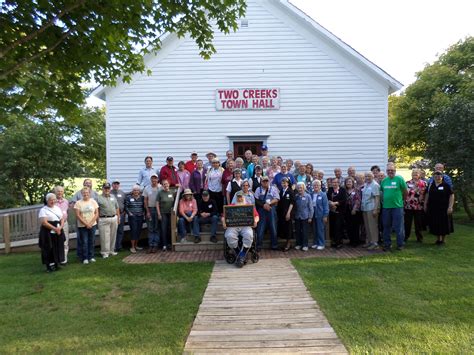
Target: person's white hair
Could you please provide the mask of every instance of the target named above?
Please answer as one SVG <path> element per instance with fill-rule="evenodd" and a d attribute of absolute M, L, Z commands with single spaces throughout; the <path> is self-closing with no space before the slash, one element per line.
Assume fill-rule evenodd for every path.
<path fill-rule="evenodd" d="M 140 185 L 136 184 L 134 186 L 133 184 L 132 191 L 135 190 L 139 190 L 140 192 L 141 187 L 140 189 Z"/>
<path fill-rule="evenodd" d="M 48 201 L 51 199 L 56 199 L 56 195 L 53 193 L 51 192 L 46 195 L 45 200 Z"/>
<path fill-rule="evenodd" d="M 306 187 L 305 183 L 300 181 L 300 182 L 297 183 L 297 187 L 302 186 L 305 188 Z"/>
<path fill-rule="evenodd" d="M 64 191 L 64 187 L 59 185 L 58 185 L 54 187 L 54 193 L 57 194 L 59 190 L 60 192 L 60 190 Z"/>
<path fill-rule="evenodd" d="M 321 181 L 317 179 L 313 180 L 313 185 L 316 185 L 317 184 L 321 186 Z"/>

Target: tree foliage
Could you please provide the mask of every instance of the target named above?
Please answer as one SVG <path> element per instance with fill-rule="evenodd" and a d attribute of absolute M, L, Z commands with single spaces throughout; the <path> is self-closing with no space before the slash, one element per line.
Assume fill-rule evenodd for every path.
<path fill-rule="evenodd" d="M 119 76 L 128 81 L 133 73 L 145 71 L 143 56 L 160 48 L 160 35 L 166 32 L 173 32 L 181 36 L 188 34 L 195 40 L 203 57 L 208 58 L 216 51 L 212 44 L 214 23 L 224 33 L 237 29 L 237 21 L 245 12 L 245 0 L 109 0 L 105 1 L 79 0 L 8 0 L 0 2 L 0 112 L 0 123 L 23 111 L 33 115 L 39 109 L 49 108 L 57 111 L 59 115 L 64 116 L 75 110 L 77 114 L 84 99 L 81 82 L 94 80 L 102 84 L 113 84 Z"/>
<path fill-rule="evenodd" d="M 76 120 L 80 124 L 74 124 L 59 117 L 44 114 L 40 117 L 23 118 L 1 128 L 0 137 L 0 192 L 3 196 L 0 200 L 0 208 L 13 207 L 20 205 L 33 204 L 41 202 L 45 192 L 49 191 L 57 184 L 62 184 L 65 180 L 84 175 L 102 178 L 105 174 L 105 119 L 103 110 L 82 108 L 82 116 Z"/>
<path fill-rule="evenodd" d="M 426 144 L 426 157 L 434 162 L 448 162 L 447 169 L 447 173 L 453 177 L 456 191 L 459 193 L 465 210 L 472 221 L 474 218 L 474 214 L 471 206 L 474 202 L 473 198 L 474 184 L 474 102 L 460 97 L 456 97 L 448 108 L 444 109 L 434 120 L 432 125 L 428 128 L 427 133 L 430 138 Z"/>
<path fill-rule="evenodd" d="M 421 71 L 417 73 L 417 80 L 406 89 L 399 97 L 391 102 L 391 116 L 389 139 L 389 145 L 392 151 L 402 151 L 411 156 L 423 156 L 430 137 L 428 128 L 436 124 L 435 120 L 443 111 L 449 108 L 458 97 L 472 102 L 474 93 L 474 82 L 473 78 L 474 64 L 474 37 L 469 37 L 453 45 L 432 64 L 427 66 Z"/>

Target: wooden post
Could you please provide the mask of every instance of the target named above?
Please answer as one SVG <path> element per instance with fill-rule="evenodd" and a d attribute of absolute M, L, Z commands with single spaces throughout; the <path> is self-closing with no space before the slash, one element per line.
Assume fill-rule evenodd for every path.
<path fill-rule="evenodd" d="M 177 222 L 176 212 L 173 210 L 171 214 L 171 236 L 172 250 L 175 251 L 176 235 L 176 229 L 177 225 L 176 220 Z"/>
<path fill-rule="evenodd" d="M 10 254 L 11 250 L 10 228 L 10 222 L 9 215 L 4 215 L 3 218 L 3 236 L 5 247 L 5 254 Z"/>

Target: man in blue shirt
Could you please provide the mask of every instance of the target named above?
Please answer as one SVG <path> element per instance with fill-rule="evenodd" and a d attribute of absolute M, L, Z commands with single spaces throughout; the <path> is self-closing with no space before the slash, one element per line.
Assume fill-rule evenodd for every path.
<path fill-rule="evenodd" d="M 273 185 L 276 185 L 279 190 L 283 189 L 282 188 L 281 183 L 282 179 L 286 177 L 289 181 L 292 188 L 293 189 L 295 188 L 296 182 L 295 178 L 292 174 L 288 172 L 288 169 L 286 163 L 283 163 L 280 168 L 282 168 L 281 169 L 280 173 L 276 174 L 273 180 Z"/>

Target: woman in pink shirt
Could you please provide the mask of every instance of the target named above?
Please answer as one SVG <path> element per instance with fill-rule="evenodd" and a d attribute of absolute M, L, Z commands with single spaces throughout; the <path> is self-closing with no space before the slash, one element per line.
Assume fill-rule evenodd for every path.
<path fill-rule="evenodd" d="M 191 173 L 187 170 L 185 169 L 185 165 L 184 161 L 180 161 L 178 165 L 178 170 L 177 175 L 178 173 L 178 179 L 180 187 L 184 190 L 185 189 L 189 189 L 189 186 L 191 177 Z"/>
<path fill-rule="evenodd" d="M 192 231 L 194 238 L 194 243 L 199 243 L 201 240 L 199 234 L 199 226 L 197 214 L 198 212 L 197 203 L 193 196 L 193 192 L 189 189 L 185 189 L 182 198 L 179 203 L 179 208 L 178 233 L 180 237 L 180 242 L 182 243 L 186 242 L 186 234 L 188 229 L 192 224 Z"/>
<path fill-rule="evenodd" d="M 69 232 L 68 219 L 67 221 L 68 216 L 69 202 L 68 200 L 64 199 L 64 188 L 61 186 L 57 186 L 54 188 L 54 192 L 57 198 L 55 205 L 59 207 L 63 214 L 64 220 L 64 224 L 63 229 L 65 237 L 64 246 L 64 260 L 60 263 L 63 265 L 67 264 L 68 259 L 69 243 Z"/>

